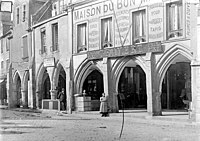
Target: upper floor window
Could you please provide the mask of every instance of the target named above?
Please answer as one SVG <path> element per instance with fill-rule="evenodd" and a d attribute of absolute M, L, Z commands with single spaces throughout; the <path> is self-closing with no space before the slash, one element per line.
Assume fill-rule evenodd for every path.
<path fill-rule="evenodd" d="M 58 50 L 58 24 L 56 23 L 57 24 L 53 24 L 52 27 L 52 51 L 54 51 Z"/>
<path fill-rule="evenodd" d="M 81 24 L 77 26 L 77 51 L 79 52 L 88 50 L 87 49 L 87 39 L 86 28 L 87 24 L 85 23 L 83 24 Z"/>
<path fill-rule="evenodd" d="M 26 5 L 24 3 L 23 7 L 23 11 L 22 16 L 23 14 L 22 18 L 22 21 L 25 22 L 26 18 Z"/>
<path fill-rule="evenodd" d="M 167 4 L 167 39 L 179 37 L 183 35 L 183 8 L 182 1 L 176 1 L 178 2 L 174 2 Z"/>
<path fill-rule="evenodd" d="M 3 39 L 1 39 L 1 45 L 0 43 L 1 47 L 1 53 L 3 53 Z"/>
<path fill-rule="evenodd" d="M 65 13 L 63 12 L 67 11 L 67 0 L 60 0 L 60 13 Z"/>
<path fill-rule="evenodd" d="M 11 43 L 10 39 L 7 38 L 6 41 L 6 51 L 9 51 L 10 49 L 10 43 L 11 45 L 10 41 Z"/>
<path fill-rule="evenodd" d="M 113 45 L 113 30 L 112 21 L 112 17 L 108 17 L 110 18 L 102 19 L 101 22 L 101 46 L 104 48 L 108 47 L 112 47 Z"/>
<path fill-rule="evenodd" d="M 10 68 L 9 67 L 9 64 L 10 62 L 8 58 L 6 61 L 6 69 Z"/>
<path fill-rule="evenodd" d="M 52 4 L 52 16 L 55 16 L 59 14 L 59 1 L 55 2 Z"/>
<path fill-rule="evenodd" d="M 46 30 L 47 29 L 43 28 L 41 30 L 41 54 L 42 54 L 46 52 Z"/>
<path fill-rule="evenodd" d="M 5 68 L 4 67 L 4 61 L 1 61 L 1 69 Z"/>
<path fill-rule="evenodd" d="M 16 17 L 17 19 L 16 18 L 17 22 L 16 20 L 17 24 L 19 24 L 19 7 L 17 8 L 17 12 L 16 15 L 17 13 Z"/>
<path fill-rule="evenodd" d="M 146 37 L 147 39 L 146 34 L 146 12 L 145 10 L 141 10 L 139 11 L 133 12 L 132 22 L 133 24 L 133 32 L 132 36 L 133 40 L 133 44 L 138 43 L 146 42 Z"/>
<path fill-rule="evenodd" d="M 28 44 L 27 35 L 26 35 L 22 37 L 22 58 L 25 59 L 28 57 Z"/>

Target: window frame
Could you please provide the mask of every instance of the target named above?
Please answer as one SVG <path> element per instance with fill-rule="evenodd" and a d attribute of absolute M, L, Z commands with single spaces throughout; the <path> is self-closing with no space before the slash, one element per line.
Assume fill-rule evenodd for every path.
<path fill-rule="evenodd" d="M 114 23 L 113 19 L 114 21 L 113 15 L 110 15 L 102 17 L 100 19 L 100 49 L 109 48 L 115 47 L 114 46 L 114 32 L 115 34 L 114 30 L 116 29 L 114 27 Z M 111 33 L 112 34 L 111 37 L 112 43 L 111 41 L 112 45 L 112 46 L 109 45 L 108 47 L 104 47 L 104 45 L 102 44 L 104 44 L 102 40 L 104 39 L 102 39 L 103 35 L 102 37 L 103 32 L 102 34 L 103 29 L 101 28 L 103 28 L 102 25 L 103 20 L 109 19 L 110 17 L 111 19 L 111 26 L 112 24 L 111 28 L 112 26 Z M 105 44 L 108 45 L 108 44 L 109 43 Z"/>
<path fill-rule="evenodd" d="M 1 68 L 3 71 L 4 67 L 4 61 L 2 59 L 1 64 Z"/>
<path fill-rule="evenodd" d="M 26 10 L 27 12 L 27 7 L 25 3 L 22 5 L 22 22 L 25 22 L 26 20 L 26 12 L 27 14 Z"/>
<path fill-rule="evenodd" d="M 46 32 L 46 28 L 44 27 L 43 27 L 41 28 L 40 29 L 41 43 L 40 54 L 43 54 L 47 52 L 47 45 L 46 42 L 47 44 L 46 39 L 46 34 L 47 36 Z M 45 41 L 43 40 L 44 38 L 44 36 L 42 36 L 45 31 Z"/>
<path fill-rule="evenodd" d="M 173 40 L 185 38 L 185 29 L 186 31 L 185 24 L 185 0 L 172 0 L 168 2 L 166 2 L 164 3 L 165 7 L 164 5 L 164 13 L 165 11 L 164 15 L 165 15 L 164 21 L 165 25 L 164 24 L 165 30 L 164 30 L 165 32 L 164 37 L 166 38 L 164 39 L 168 41 Z M 179 3 L 177 2 L 182 2 L 182 29 L 179 30 L 182 30 L 182 34 L 181 36 L 177 36 L 169 38 L 168 35 L 170 31 L 169 30 L 169 21 L 168 10 L 167 12 L 168 8 L 168 5 L 171 3 Z"/>
<path fill-rule="evenodd" d="M 6 51 L 9 51 L 10 50 L 11 40 L 12 39 L 6 38 Z"/>
<path fill-rule="evenodd" d="M 22 59 L 26 59 L 29 58 L 28 47 L 28 34 L 26 34 L 22 36 L 21 39 L 21 45 L 22 55 Z M 25 36 L 27 39 L 27 56 L 24 56 L 25 53 L 23 52 L 25 51 L 24 48 L 24 40 Z"/>
<path fill-rule="evenodd" d="M 52 25 L 51 23 L 52 35 L 52 44 L 51 51 L 53 52 L 58 51 L 58 48 L 59 44 L 58 46 L 59 36 L 59 28 L 58 23 L 53 23 Z M 55 36 L 56 38 L 55 33 L 56 30 L 53 29 L 55 29 L 55 26 L 57 26 L 57 37 L 56 39 Z M 56 48 L 55 49 L 55 47 L 56 47 Z"/>
<path fill-rule="evenodd" d="M 9 69 L 10 59 L 6 59 L 6 69 L 8 70 Z"/>
<path fill-rule="evenodd" d="M 131 40 L 131 44 L 140 44 L 147 43 L 149 41 L 148 36 L 149 33 L 148 28 L 148 15 L 147 11 L 148 11 L 146 6 L 142 7 L 138 9 L 135 9 L 131 11 L 130 10 L 131 19 L 130 17 L 131 22 L 129 23 L 132 23 L 131 30 L 131 35 L 130 38 L 131 36 L 130 42 Z M 145 31 L 146 35 L 145 36 L 146 41 L 141 42 L 142 39 L 138 39 L 140 40 L 140 42 L 136 43 L 134 41 L 134 27 L 133 29 L 134 26 L 133 19 L 134 21 L 133 17 L 134 13 L 139 12 L 140 11 L 145 11 L 145 29 L 146 27 Z"/>
<path fill-rule="evenodd" d="M 88 21 L 86 21 L 76 24 L 76 35 L 77 33 L 76 37 L 77 41 L 76 42 L 76 52 L 79 53 L 85 52 L 88 51 L 88 36 L 89 38 L 88 33 Z M 79 43 L 78 45 L 79 40 L 78 42 L 79 38 L 78 35 L 79 35 L 78 31 L 78 27 L 82 25 L 86 24 L 84 25 L 86 25 L 85 30 L 85 39 L 86 45 L 81 47 L 82 48 L 86 48 L 83 50 L 79 51 Z"/>
<path fill-rule="evenodd" d="M 4 45 L 3 41 L 3 37 L 0 41 L 1 43 L 0 42 L 1 46 L 1 55 L 4 51 L 4 46 L 2 45 Z"/>
<path fill-rule="evenodd" d="M 16 7 L 16 23 L 19 24 L 20 22 L 20 7 Z"/>

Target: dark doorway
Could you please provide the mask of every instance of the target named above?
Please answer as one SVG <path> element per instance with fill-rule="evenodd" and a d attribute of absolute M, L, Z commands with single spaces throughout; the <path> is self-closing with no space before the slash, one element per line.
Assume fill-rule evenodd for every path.
<path fill-rule="evenodd" d="M 177 62 L 179 63 L 172 64 L 168 69 L 165 75 L 164 79 L 162 83 L 162 93 L 161 97 L 162 107 L 164 109 L 185 109 L 186 107 L 186 106 L 183 101 L 185 99 L 186 101 L 186 97 L 181 97 L 181 96 L 184 91 L 187 77 L 191 78 L 191 74 L 190 63 L 186 62 Z"/>
<path fill-rule="evenodd" d="M 61 92 L 61 89 L 64 88 L 66 92 L 66 74 L 63 68 L 62 67 L 59 74 L 58 85 L 58 91 Z"/>
<path fill-rule="evenodd" d="M 21 107 L 22 105 L 22 100 L 21 87 L 21 80 L 19 76 L 18 75 L 16 87 L 17 97 L 17 107 Z"/>
<path fill-rule="evenodd" d="M 42 90 L 43 95 L 42 93 L 43 99 L 50 99 L 51 98 L 50 93 L 51 86 L 50 83 L 50 79 L 48 74 L 47 71 L 45 71 L 43 77 L 43 84 L 42 87 L 43 85 Z"/>
<path fill-rule="evenodd" d="M 83 90 L 86 90 L 87 95 L 91 96 L 91 99 L 94 100 L 99 100 L 101 96 L 104 91 L 103 82 L 103 76 L 99 71 L 95 70 L 91 72 L 86 79 L 83 85 Z"/>
<path fill-rule="evenodd" d="M 144 72 L 140 66 L 136 65 L 135 67 L 125 67 L 120 77 L 119 83 L 118 86 L 118 91 L 123 94 L 125 98 L 124 103 L 124 107 L 125 109 L 140 108 L 146 108 L 147 104 L 146 86 L 146 77 Z M 122 108 L 122 104 L 120 98 L 118 98 L 119 103 L 119 107 L 120 109 Z"/>

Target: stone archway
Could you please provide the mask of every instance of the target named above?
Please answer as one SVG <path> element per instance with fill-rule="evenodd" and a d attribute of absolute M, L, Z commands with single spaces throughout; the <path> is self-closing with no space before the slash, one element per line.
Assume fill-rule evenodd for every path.
<path fill-rule="evenodd" d="M 112 76 L 115 83 L 115 88 L 117 93 L 124 93 L 125 103 L 125 108 L 134 108 L 138 107 L 143 108 L 141 107 L 146 108 L 147 104 L 147 100 L 146 83 L 144 84 L 143 86 L 141 82 L 145 81 L 146 82 L 146 72 L 145 60 L 144 60 L 140 57 L 123 57 L 125 58 L 120 58 L 120 59 L 116 61 L 116 63 L 113 68 L 114 73 L 111 73 L 115 75 Z M 120 100 L 118 96 L 118 100 L 119 108 L 121 107 Z"/>
<path fill-rule="evenodd" d="M 92 61 L 85 60 L 79 67 L 76 72 L 74 78 L 74 92 L 77 93 L 82 93 L 83 91 L 82 86 L 83 88 L 83 84 L 86 78 L 93 70 L 97 70 L 102 73 L 102 71 L 101 71 L 99 66 Z"/>
<path fill-rule="evenodd" d="M 61 90 L 63 87 L 66 91 L 66 73 L 63 67 L 59 62 L 55 70 L 54 75 L 53 82 L 54 80 L 54 85 L 58 91 L 62 91 Z"/>
<path fill-rule="evenodd" d="M 190 64 L 192 59 L 192 55 L 189 50 L 186 47 L 179 45 L 176 44 L 168 50 L 165 53 L 160 59 L 157 64 L 157 71 L 158 77 L 157 75 L 158 81 L 158 87 L 159 91 L 161 94 L 161 100 L 162 108 L 167 109 L 181 109 L 184 107 L 184 103 L 180 96 L 181 96 L 182 90 L 184 89 L 186 80 L 186 75 L 191 76 L 191 69 Z"/>
<path fill-rule="evenodd" d="M 38 70 L 36 80 L 36 107 L 41 108 L 42 106 L 43 93 L 42 88 L 44 81 L 44 77 L 43 79 L 44 74 L 47 70 L 46 69 L 43 65 L 44 64 L 41 64 Z"/>

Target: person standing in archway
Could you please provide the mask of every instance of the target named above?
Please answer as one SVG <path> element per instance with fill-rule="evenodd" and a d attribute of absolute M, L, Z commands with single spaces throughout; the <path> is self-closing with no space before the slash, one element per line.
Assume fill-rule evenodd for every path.
<path fill-rule="evenodd" d="M 60 101 L 60 109 L 62 110 L 66 110 L 66 97 L 65 90 L 63 87 L 62 90 L 59 94 L 58 97 Z"/>

